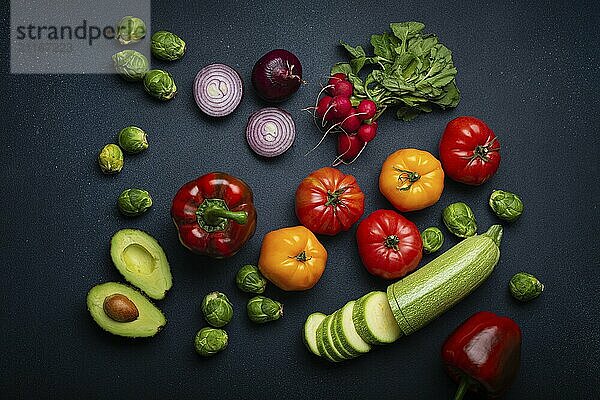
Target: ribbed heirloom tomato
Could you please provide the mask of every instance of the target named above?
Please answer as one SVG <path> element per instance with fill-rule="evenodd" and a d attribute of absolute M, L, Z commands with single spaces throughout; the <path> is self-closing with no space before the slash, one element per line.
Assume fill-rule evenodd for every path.
<path fill-rule="evenodd" d="M 297 189 L 295 199 L 295 210 L 298 218 L 302 224 L 316 234 L 335 235 L 340 232 L 348 230 L 362 215 L 364 211 L 364 194 L 358 185 L 355 178 L 351 175 L 346 175 L 337 169 L 329 167 L 325 167 L 313 172 L 302 181 Z"/>
<path fill-rule="evenodd" d="M 419 231 L 415 224 L 396 212 L 389 210 L 377 210 L 360 222 L 356 234 L 359 254 L 364 265 L 371 274 L 387 279 L 393 279 L 402 277 L 416 269 L 422 257 L 422 239 Z"/>
<path fill-rule="evenodd" d="M 381 192 L 396 209 L 403 212 L 420 210 L 436 203 L 441 196 L 444 186 L 444 172 L 440 163 L 433 155 L 426 151 L 408 148 L 396 151 L 387 158 L 382 166 L 379 178 L 379 187 Z"/>
<path fill-rule="evenodd" d="M 500 163 L 500 144 L 493 131 L 481 120 L 474 117 L 462 116 L 448 122 L 439 144 L 440 159 L 444 170 L 449 177 L 456 181 L 471 185 L 481 185 L 492 177 L 496 172 Z"/>

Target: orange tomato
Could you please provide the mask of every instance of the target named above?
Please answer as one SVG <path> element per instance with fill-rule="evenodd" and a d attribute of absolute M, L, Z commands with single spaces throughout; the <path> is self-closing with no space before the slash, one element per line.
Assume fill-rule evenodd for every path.
<path fill-rule="evenodd" d="M 310 230 L 303 226 L 295 226 L 272 231 L 266 234 L 262 243 L 258 265 L 260 272 L 270 281 L 280 288 L 287 291 L 297 291 L 310 289 L 317 283 L 324 271 L 327 258 L 327 251 Z"/>
<path fill-rule="evenodd" d="M 380 191 L 394 207 L 403 212 L 420 210 L 436 203 L 441 196 L 444 186 L 444 173 L 440 161 L 427 151 L 415 149 L 401 149 L 390 155 L 383 164 L 379 178 L 379 185 Z"/>

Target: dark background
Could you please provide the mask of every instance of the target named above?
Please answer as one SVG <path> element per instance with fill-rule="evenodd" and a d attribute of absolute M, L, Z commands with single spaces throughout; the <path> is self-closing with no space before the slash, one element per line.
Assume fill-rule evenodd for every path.
<path fill-rule="evenodd" d="M 139 84 L 129 84 L 112 75 L 10 75 L 8 60 L 9 5 L 2 3 L 1 147 L 2 185 L 0 192 L 0 304 L 1 338 L 0 393 L 2 398 L 194 399 L 215 398 L 340 398 L 433 399 L 450 398 L 456 387 L 442 370 L 439 354 L 444 339 L 459 323 L 478 310 L 489 310 L 514 318 L 523 329 L 522 369 L 507 399 L 597 399 L 600 368 L 598 210 L 599 139 L 599 7 L 597 2 L 449 2 L 427 1 L 333 2 L 180 2 L 176 5 L 155 1 L 151 27 L 179 33 L 189 45 L 185 59 L 174 63 L 151 62 L 172 72 L 180 91 L 173 101 L 162 103 L 150 99 Z M 406 215 L 422 229 L 441 224 L 441 209 L 453 201 L 465 201 L 473 207 L 481 232 L 497 221 L 486 204 L 492 189 L 500 188 L 521 194 L 526 210 L 517 222 L 505 225 L 501 259 L 492 276 L 472 295 L 421 331 L 355 360 L 335 365 L 310 355 L 301 342 L 301 327 L 307 315 L 316 311 L 328 313 L 372 290 L 384 290 L 389 283 L 369 275 L 359 262 L 353 231 L 322 240 L 330 255 L 325 273 L 316 287 L 304 293 L 285 293 L 269 285 L 266 294 L 285 303 L 285 317 L 265 326 L 253 325 L 244 314 L 247 296 L 235 288 L 234 275 L 242 264 L 257 261 L 262 237 L 268 231 L 298 223 L 293 210 L 295 188 L 304 176 L 334 160 L 334 140 L 329 140 L 310 156 L 303 157 L 320 136 L 302 109 L 312 103 L 333 62 L 345 59 L 337 40 L 368 46 L 369 35 L 387 30 L 389 22 L 421 21 L 453 51 L 463 101 L 455 110 L 424 115 L 407 124 L 394 119 L 391 111 L 380 120 L 379 135 L 355 164 L 341 168 L 356 177 L 367 197 L 365 214 L 392 206 L 378 193 L 377 180 L 380 165 L 391 151 L 412 146 L 437 154 L 437 143 L 447 122 L 458 115 L 474 115 L 486 121 L 500 138 L 503 159 L 498 174 L 481 187 L 468 187 L 448 180 L 440 202 L 425 210 Z M 122 280 L 109 258 L 109 238 L 119 229 L 127 227 L 142 229 L 157 237 L 169 257 L 175 286 L 158 305 L 169 319 L 165 330 L 149 340 L 127 340 L 103 332 L 86 311 L 85 294 L 94 284 Z M 169 215 L 170 200 L 183 183 L 212 170 L 222 170 L 243 178 L 254 190 L 259 219 L 256 234 L 238 255 L 221 262 L 192 255 L 180 245 Z M 295 52 L 303 63 L 306 86 L 282 106 L 294 115 L 298 134 L 294 146 L 281 157 L 267 161 L 254 155 L 244 141 L 246 117 L 262 106 L 249 84 L 253 64 L 264 52 L 281 47 Z M 213 61 L 229 64 L 241 73 L 246 89 L 242 103 L 232 116 L 216 120 L 203 116 L 194 103 L 191 88 L 196 71 Z M 202 359 L 193 352 L 192 337 L 204 324 L 199 308 L 202 297 L 211 290 L 221 290 L 232 298 L 236 314 L 228 327 L 230 348 L 211 359 Z M 143 127 L 149 133 L 150 149 L 143 154 L 126 157 L 124 170 L 117 176 L 103 176 L 95 161 L 101 146 L 116 140 L 117 131 L 131 123 Z M 114 204 L 119 193 L 128 186 L 149 189 L 156 203 L 148 214 L 131 220 L 120 216 Z M 541 297 L 526 305 L 512 300 L 506 287 L 511 276 L 522 269 L 537 275 L 547 288 Z M 444 251 L 458 241 L 445 230 Z"/>

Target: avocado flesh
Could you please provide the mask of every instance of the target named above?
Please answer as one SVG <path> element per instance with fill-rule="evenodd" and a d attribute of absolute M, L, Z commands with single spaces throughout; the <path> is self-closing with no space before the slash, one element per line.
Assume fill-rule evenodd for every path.
<path fill-rule="evenodd" d="M 87 306 L 90 313 L 97 324 L 103 329 L 113 334 L 128 337 L 150 337 L 159 332 L 166 323 L 166 319 L 160 310 L 138 291 L 128 286 L 114 282 L 109 282 L 95 286 L 88 292 L 87 299 Z M 125 296 L 135 304 L 139 312 L 139 316 L 134 320 L 130 322 L 118 322 L 110 318 L 105 312 L 103 307 L 105 298 L 114 294 L 121 294 Z"/>
<path fill-rule="evenodd" d="M 117 232 L 111 239 L 111 258 L 116 267 L 126 280 L 141 290 L 147 295 L 153 299 L 159 300 L 164 298 L 166 293 L 172 286 L 172 277 L 169 264 L 165 254 L 162 248 L 154 238 L 145 232 L 133 229 L 124 229 Z"/>

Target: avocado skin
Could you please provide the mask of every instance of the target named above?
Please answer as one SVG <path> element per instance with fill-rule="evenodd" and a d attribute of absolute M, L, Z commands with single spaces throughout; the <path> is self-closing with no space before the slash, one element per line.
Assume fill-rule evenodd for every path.
<path fill-rule="evenodd" d="M 156 335 L 166 324 L 166 319 L 162 312 L 141 293 L 137 290 L 129 286 L 115 282 L 102 283 L 91 288 L 87 295 L 87 308 L 95 322 L 104 330 L 115 335 L 134 338 L 139 337 L 150 337 Z M 128 322 L 117 322 L 110 318 L 104 311 L 103 306 L 105 298 L 114 294 L 122 294 L 134 303 L 139 311 L 139 315 L 134 321 Z"/>
<path fill-rule="evenodd" d="M 110 250 L 112 261 L 117 269 L 129 283 L 137 287 L 149 297 L 156 300 L 160 300 L 164 298 L 167 292 L 172 286 L 172 277 L 168 260 L 162 248 L 155 238 L 143 231 L 135 229 L 122 229 L 115 233 L 111 240 Z M 138 254 L 143 254 L 143 259 L 138 261 L 134 266 L 128 265 L 127 252 L 134 248 L 138 249 Z M 146 261 L 150 261 L 152 265 L 148 265 Z"/>

